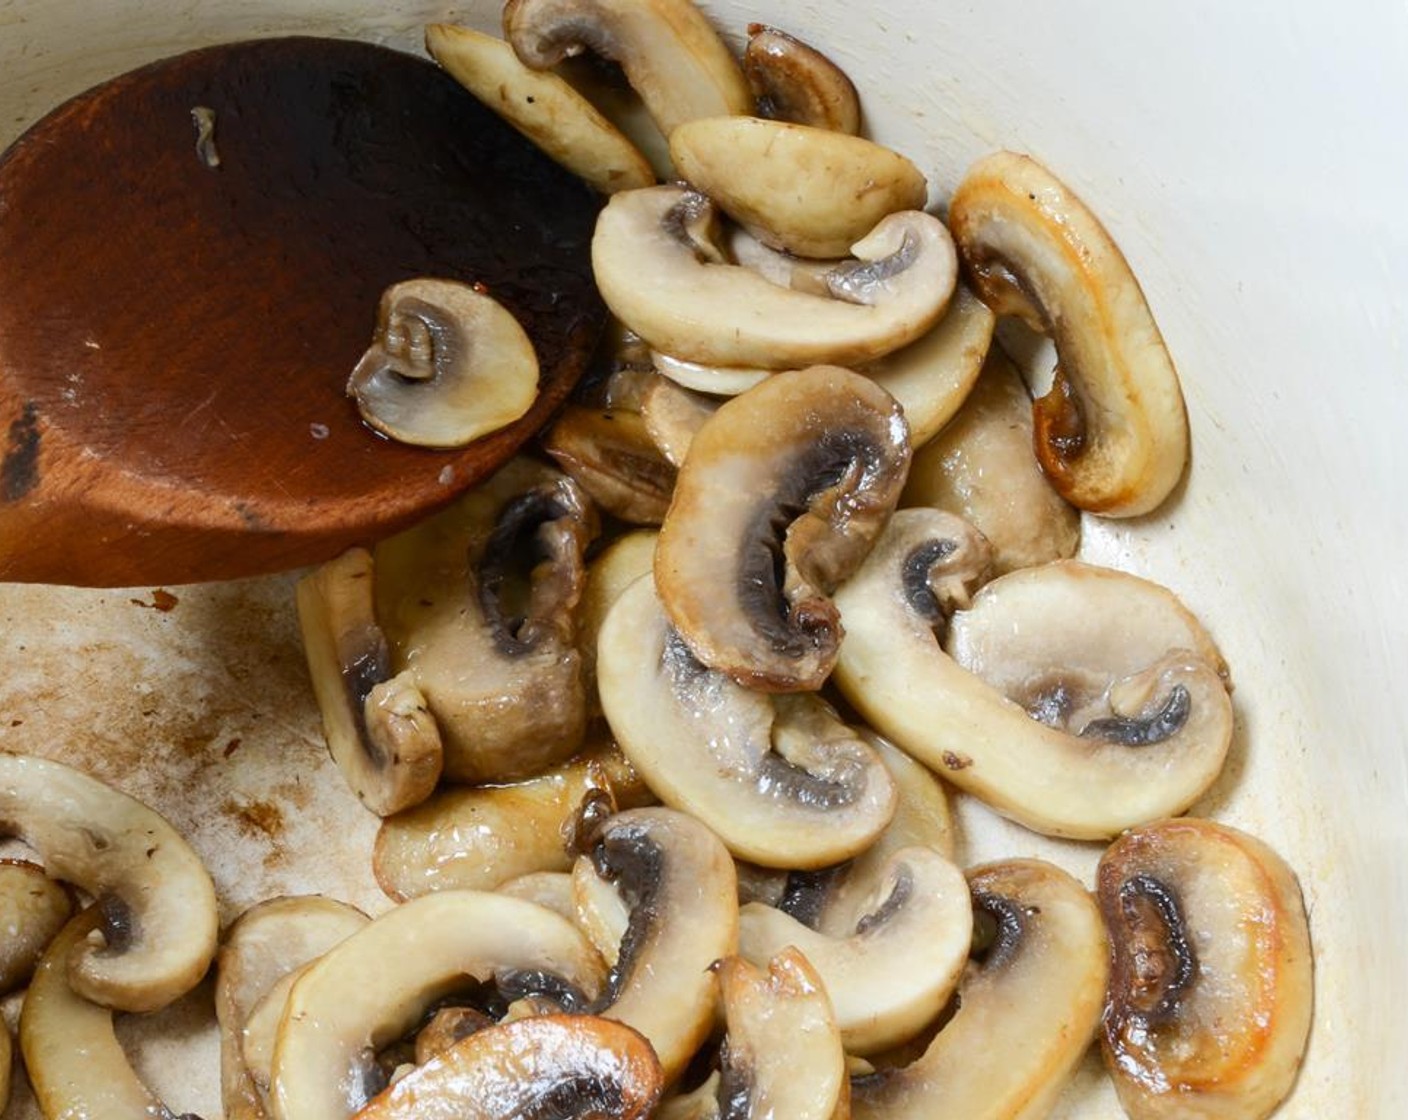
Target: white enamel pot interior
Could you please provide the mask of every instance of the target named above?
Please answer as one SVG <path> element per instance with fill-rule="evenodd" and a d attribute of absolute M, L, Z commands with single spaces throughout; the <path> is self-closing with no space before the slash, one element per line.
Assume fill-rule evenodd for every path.
<path fill-rule="evenodd" d="M 1085 526 L 1083 555 L 1144 574 L 1175 589 L 1211 628 L 1233 670 L 1239 726 L 1229 771 L 1196 811 L 1251 829 L 1279 849 L 1299 873 L 1311 914 L 1317 966 L 1317 1013 L 1308 1058 L 1285 1118 L 1408 1116 L 1408 1068 L 1402 1060 L 1401 1008 L 1408 997 L 1408 737 L 1401 691 L 1408 678 L 1408 589 L 1400 559 L 1408 540 L 1408 353 L 1408 150 L 1401 127 L 1408 100 L 1408 8 L 1391 0 L 1362 0 L 1351 9 L 1294 0 L 1269 15 L 1258 5 L 1145 3 L 768 0 L 767 7 L 717 0 L 707 9 L 734 42 L 759 18 L 812 40 L 848 69 L 862 92 L 870 135 L 903 150 L 928 173 L 940 208 L 970 159 L 999 146 L 1029 151 L 1067 181 L 1105 221 L 1139 275 L 1180 370 L 1191 417 L 1194 455 L 1186 484 L 1152 517 Z M 287 577 L 176 590 L 174 605 L 151 594 L 0 586 L 0 748 L 66 757 L 153 803 L 193 840 L 214 871 L 227 921 L 252 902 L 285 891 L 326 891 L 375 910 L 386 907 L 367 870 L 374 820 L 359 810 L 326 760 L 301 665 Z M 126 68 L 194 46 L 258 35 L 312 33 L 365 37 L 418 52 L 422 24 L 447 18 L 492 28 L 497 6 L 343 0 L 0 0 L 0 144 L 62 99 Z M 174 1111 L 218 1115 L 217 1060 L 204 991 L 149 1022 L 124 1024 L 143 1071 Z M 1089 879 L 1098 850 L 1051 843 L 965 807 L 963 856 L 1051 855 Z M 1090 1120 L 1120 1115 L 1096 1063 L 1087 1063 L 1055 1115 Z M 22 1089 L 10 1117 L 38 1115 Z"/>

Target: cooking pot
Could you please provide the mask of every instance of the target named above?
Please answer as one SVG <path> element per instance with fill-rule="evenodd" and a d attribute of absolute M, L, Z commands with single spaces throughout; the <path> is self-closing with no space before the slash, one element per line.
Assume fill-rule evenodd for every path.
<path fill-rule="evenodd" d="M 940 208 L 970 160 L 998 146 L 1031 152 L 1071 185 L 1104 220 L 1138 274 L 1181 372 L 1194 438 L 1188 479 L 1160 510 L 1136 521 L 1086 521 L 1082 554 L 1171 586 L 1210 627 L 1234 673 L 1237 730 L 1228 771 L 1194 811 L 1246 828 L 1273 844 L 1299 873 L 1311 917 L 1317 975 L 1315 1024 L 1301 1078 L 1281 1117 L 1408 1116 L 1400 1020 L 1408 988 L 1408 727 L 1400 691 L 1408 675 L 1408 588 L 1400 558 L 1408 539 L 1408 402 L 1404 325 L 1408 318 L 1408 147 L 1402 140 L 1402 107 L 1408 104 L 1408 9 L 1389 0 L 1361 0 L 1353 13 L 1296 0 L 1267 17 L 1259 5 L 908 0 L 772 0 L 764 7 L 714 0 L 706 10 L 736 43 L 749 21 L 763 19 L 821 46 L 856 79 L 871 136 L 908 154 L 929 176 Z M 367 865 L 376 821 L 358 807 L 325 756 L 294 625 L 290 576 L 228 584 L 103 592 L 0 585 L 0 748 L 63 757 L 150 802 L 185 832 L 213 870 L 226 922 L 250 903 L 277 893 L 324 891 L 376 911 L 387 908 Z M 64 98 L 131 66 L 207 43 L 294 32 L 362 37 L 417 52 L 424 22 L 451 18 L 489 30 L 497 23 L 497 5 L 349 0 L 10 0 L 0 4 L 0 145 Z M 123 1024 L 144 1073 L 175 1110 L 218 1115 L 215 1045 L 204 988 L 158 1017 Z M 1055 858 L 1089 880 L 1099 849 L 1048 841 L 964 805 L 962 858 L 1031 854 Z M 1082 1069 L 1054 1115 L 1092 1120 L 1121 1115 L 1095 1060 Z M 23 1088 L 9 1116 L 37 1115 Z"/>

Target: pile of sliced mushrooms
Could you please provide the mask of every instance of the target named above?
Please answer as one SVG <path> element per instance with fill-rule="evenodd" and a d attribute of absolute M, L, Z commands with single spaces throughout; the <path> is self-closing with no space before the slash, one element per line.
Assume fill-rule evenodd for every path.
<path fill-rule="evenodd" d="M 18 1040 L 39 1103 L 48 1117 L 172 1116 L 134 1073 L 113 1033 L 113 1013 L 152 1011 L 191 989 L 215 960 L 225 1116 L 282 1120 L 415 1117 L 1019 1118 L 1043 1117 L 1097 1038 L 1124 1109 L 1134 1120 L 1267 1117 L 1291 1090 L 1309 1030 L 1313 978 L 1306 918 L 1295 876 L 1266 844 L 1225 824 L 1184 816 L 1220 774 L 1233 732 L 1229 672 L 1208 632 L 1169 589 L 1076 559 L 1081 516 L 1130 517 L 1158 509 L 1185 473 L 1189 436 L 1178 378 L 1137 282 L 1101 224 L 1059 180 L 1029 157 L 1000 151 L 967 170 L 941 219 L 925 209 L 932 185 L 909 159 L 861 137 L 857 91 L 829 59 L 781 30 L 753 25 L 741 62 L 689 0 L 508 0 L 502 40 L 450 25 L 428 29 L 428 50 L 453 77 L 606 196 L 592 248 L 598 286 L 617 323 L 598 371 L 530 451 L 429 521 L 306 575 L 296 603 L 328 745 L 355 796 L 383 820 L 371 863 L 394 907 L 374 920 L 328 897 L 272 898 L 219 934 L 212 882 L 186 843 L 153 811 L 58 763 L 0 754 L 0 821 L 43 861 L 0 865 L 3 991 L 28 984 Z M 389 293 L 376 343 L 352 382 L 385 431 L 440 445 L 474 437 L 523 409 L 524 341 L 474 294 L 436 280 Z M 1039 859 L 956 867 L 949 797 L 974 798 L 1038 834 L 1108 845 L 1093 888 Z M 1051 388 L 1035 398 L 992 337 L 1002 315 L 1051 337 L 1059 362 Z M 440 373 L 479 344 L 511 350 L 511 387 L 445 389 Z M 0 1029 L 0 1091 L 8 1086 L 9 1038 Z M 622 76 L 645 113 L 623 111 Z"/>

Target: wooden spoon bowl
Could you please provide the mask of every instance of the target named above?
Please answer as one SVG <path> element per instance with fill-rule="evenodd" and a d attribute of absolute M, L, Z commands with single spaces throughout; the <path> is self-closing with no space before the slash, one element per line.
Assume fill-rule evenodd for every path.
<path fill-rule="evenodd" d="M 213 47 L 156 63 L 95 88 L 53 111 L 0 157 L 0 579 L 103 585 L 176 583 L 256 574 L 314 562 L 407 525 L 494 470 L 542 426 L 580 377 L 605 318 L 590 272 L 590 242 L 600 201 L 427 61 L 360 42 L 288 37 Z M 541 367 L 540 393 L 532 410 L 516 424 L 453 452 L 396 445 L 364 427 L 343 386 L 372 336 L 381 291 L 417 275 L 479 282 L 520 320 L 536 345 Z M 213 112 L 213 148 L 197 144 L 196 107 Z"/>

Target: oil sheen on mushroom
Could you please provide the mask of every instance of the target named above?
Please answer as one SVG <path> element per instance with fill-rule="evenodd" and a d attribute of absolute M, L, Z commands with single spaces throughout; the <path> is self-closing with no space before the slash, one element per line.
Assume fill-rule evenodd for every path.
<path fill-rule="evenodd" d="M 756 23 L 748 26 L 748 40 L 742 60 L 743 70 L 755 97 L 757 115 L 766 118 L 792 122 L 852 135 L 859 133 L 861 111 L 856 88 L 844 71 L 822 52 L 781 30 Z"/>
<path fill-rule="evenodd" d="M 392 648 L 392 668 L 409 672 L 432 710 L 445 747 L 444 776 L 452 781 L 485 782 L 526 775 L 571 756 L 582 744 L 586 720 L 585 686 L 576 645 L 576 609 L 584 576 L 584 550 L 598 529 L 595 511 L 578 486 L 558 471 L 529 459 L 516 459 L 440 514 L 376 547 L 376 612 Z"/>
<path fill-rule="evenodd" d="M 0 998 L 25 985 L 46 948 L 74 913 L 74 897 L 65 885 L 47 877 L 38 865 L 23 860 L 0 859 L 0 936 Z"/>
<path fill-rule="evenodd" d="M 1030 157 L 1000 151 L 975 163 L 954 193 L 948 219 L 969 276 L 980 296 L 1000 315 L 1014 315 L 1053 338 L 1060 359 L 1052 389 L 1034 403 L 1035 447 L 1042 466 L 1064 497 L 1077 507 L 1109 516 L 1132 516 L 1152 511 L 1167 497 L 1182 475 L 1188 458 L 1188 426 L 1179 380 L 1154 318 L 1129 265 L 1101 223 L 1065 185 Z"/>
<path fill-rule="evenodd" d="M 1104 1010 L 1102 1048 L 1123 1107 L 1133 1120 L 1263 1120 L 1290 1093 L 1305 1050 L 1312 1012 L 1313 960 L 1305 910 L 1295 875 L 1271 847 L 1239 830 L 1209 821 L 1187 818 L 1160 822 L 1124 834 L 1105 854 L 1098 875 L 1098 896 L 1113 948 L 1113 969 Z"/>
<path fill-rule="evenodd" d="M 705 665 L 751 687 L 779 692 L 818 689 L 834 663 L 842 632 L 829 594 L 860 564 L 894 508 L 909 465 L 908 431 L 899 404 L 870 380 L 835 366 L 782 373 L 722 406 L 694 436 L 656 549 L 655 576 L 662 603 L 689 649 Z"/>

